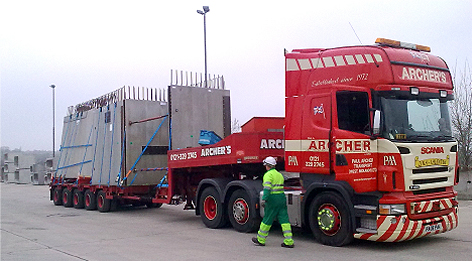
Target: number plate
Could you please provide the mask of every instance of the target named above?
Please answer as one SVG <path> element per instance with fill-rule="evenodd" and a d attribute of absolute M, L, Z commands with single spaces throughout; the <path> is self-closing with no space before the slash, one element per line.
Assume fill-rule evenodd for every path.
<path fill-rule="evenodd" d="M 424 227 L 424 232 L 434 232 L 440 230 L 442 230 L 442 225 L 441 223 L 437 223 L 439 224 L 429 225 Z"/>

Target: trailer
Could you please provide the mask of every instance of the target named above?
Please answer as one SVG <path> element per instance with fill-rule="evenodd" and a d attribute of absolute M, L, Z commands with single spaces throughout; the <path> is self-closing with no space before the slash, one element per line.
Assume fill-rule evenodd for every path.
<path fill-rule="evenodd" d="M 457 142 L 452 138 L 448 106 L 453 97 L 453 85 L 448 67 L 442 59 L 429 53 L 430 47 L 379 38 L 374 45 L 342 47 L 326 49 L 298 49 L 285 53 L 285 117 L 254 117 L 243 125 L 240 133 L 222 135 L 216 124 L 200 131 L 202 143 L 187 146 L 190 132 L 173 138 L 182 139 L 179 144 L 169 141 L 162 163 L 166 168 L 147 170 L 162 171 L 159 179 L 142 186 L 131 186 L 133 173 L 142 173 L 145 169 L 114 164 L 118 183 L 92 185 L 89 179 L 80 177 L 69 180 L 60 175 L 51 185 L 52 199 L 56 190 L 77 191 L 90 190 L 91 200 L 123 203 L 124 199 L 153 205 L 186 203 L 184 209 L 194 209 L 208 228 L 219 228 L 230 224 L 236 231 L 249 232 L 256 230 L 264 213 L 260 203 L 264 170 L 262 160 L 269 155 L 277 159 L 277 168 L 284 175 L 289 217 L 291 226 L 310 228 L 316 240 L 323 244 L 337 246 L 349 244 L 354 238 L 385 242 L 399 242 L 450 231 L 458 226 L 458 203 L 454 186 L 458 183 Z M 172 119 L 167 127 L 171 137 L 181 111 L 172 105 L 182 101 L 174 100 L 168 104 L 167 118 Z M 223 125 L 227 127 L 229 96 L 223 96 L 222 106 L 211 114 L 223 118 Z M 190 129 L 184 126 L 195 122 L 192 117 L 183 117 L 178 130 Z M 116 146 L 110 152 L 124 151 L 123 146 Z M 215 99 L 216 103 L 221 105 L 221 99 Z"/>
<path fill-rule="evenodd" d="M 125 86 L 114 91 L 91 100 L 69 107 L 68 113 L 64 120 L 64 125 L 60 150 L 55 163 L 56 167 L 50 186 L 50 197 L 54 204 L 90 210 L 97 209 L 102 212 L 113 210 L 120 204 L 146 205 L 150 207 L 157 207 L 161 205 L 151 202 L 158 188 L 166 189 L 167 151 L 173 146 L 178 147 L 198 146 L 198 133 L 202 129 L 211 129 L 223 138 L 230 131 L 229 90 L 224 89 L 224 80 L 221 76 L 213 78 L 206 87 L 195 80 L 186 79 L 183 72 L 176 72 L 168 89 L 160 89 Z M 213 117 L 208 117 L 210 110 L 221 112 Z M 191 124 L 187 123 L 191 119 L 196 120 Z M 202 106 L 203 103 L 211 106 Z M 173 201 L 178 203 L 180 199 Z"/>

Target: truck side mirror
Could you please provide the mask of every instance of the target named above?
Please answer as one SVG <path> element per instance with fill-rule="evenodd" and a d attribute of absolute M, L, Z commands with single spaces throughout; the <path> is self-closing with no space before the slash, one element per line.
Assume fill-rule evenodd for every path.
<path fill-rule="evenodd" d="M 373 135 L 379 135 L 380 133 L 380 126 L 381 116 L 381 112 L 380 110 L 376 110 L 374 111 L 373 126 Z"/>

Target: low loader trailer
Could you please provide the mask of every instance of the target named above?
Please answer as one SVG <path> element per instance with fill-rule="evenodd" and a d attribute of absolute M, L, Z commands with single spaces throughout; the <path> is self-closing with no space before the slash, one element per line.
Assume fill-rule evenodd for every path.
<path fill-rule="evenodd" d="M 298 49 L 285 53 L 285 117 L 255 117 L 243 125 L 241 131 L 201 145 L 181 147 L 169 146 L 158 158 L 165 168 L 139 168 L 131 164 L 125 169 L 122 164 L 109 164 L 111 173 L 120 173 L 113 184 L 91 182 L 95 178 L 84 175 L 73 178 L 57 175 L 51 184 L 51 197 L 56 204 L 109 211 L 114 205 L 128 203 L 157 207 L 163 204 L 177 204 L 186 201 L 185 209 L 194 209 L 208 228 L 218 228 L 228 225 L 241 232 L 251 232 L 257 229 L 264 214 L 261 205 L 262 177 L 265 171 L 261 161 L 269 155 L 277 159 L 277 169 L 284 175 L 289 217 L 291 226 L 309 228 L 319 243 L 334 246 L 349 244 L 354 238 L 382 242 L 399 242 L 450 231 L 458 226 L 458 203 L 454 187 L 458 182 L 457 143 L 452 137 L 448 107 L 453 97 L 453 86 L 449 69 L 443 59 L 430 54 L 430 47 L 379 38 L 374 45 L 344 47 L 325 49 Z M 132 182 L 136 175 L 147 171 L 160 174 L 150 183 L 142 179 L 137 187 Z M 165 116 L 154 121 L 153 125 L 178 116 L 175 108 L 170 107 Z M 112 147 L 111 152 L 120 153 L 127 142 L 122 142 L 122 146 Z M 141 145 L 141 154 L 145 154 L 148 146 Z M 153 154 L 158 155 L 156 145 L 152 145 Z M 172 132 L 172 123 L 165 126 Z M 85 156 L 82 165 L 88 164 Z"/>

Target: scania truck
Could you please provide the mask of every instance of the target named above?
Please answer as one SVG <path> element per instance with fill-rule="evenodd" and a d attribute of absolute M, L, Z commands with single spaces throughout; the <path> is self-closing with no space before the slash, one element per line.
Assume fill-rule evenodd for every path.
<path fill-rule="evenodd" d="M 77 191 L 79 203 L 84 192 L 92 203 L 102 205 L 100 211 L 108 211 L 111 202 L 136 201 L 150 205 L 173 204 L 187 201 L 186 209 L 194 209 L 207 227 L 218 228 L 230 224 L 238 231 L 247 232 L 256 230 L 264 213 L 260 203 L 263 171 L 262 160 L 269 155 L 277 159 L 277 167 L 287 179 L 284 184 L 291 226 L 310 228 L 316 240 L 326 245 L 341 246 L 350 243 L 354 238 L 375 241 L 398 242 L 450 231 L 458 226 L 458 203 L 453 186 L 458 183 L 457 143 L 452 136 L 448 107 L 453 97 L 453 85 L 449 69 L 444 60 L 430 53 L 430 47 L 381 38 L 373 45 L 353 46 L 336 48 L 296 49 L 285 53 L 285 117 L 255 117 L 243 125 L 241 132 L 234 133 L 207 145 L 176 148 L 169 145 L 164 176 L 160 182 L 141 189 L 131 189 L 129 178 L 144 169 L 131 168 L 126 176 L 118 175 L 116 185 L 93 185 L 89 180 L 56 178 L 51 184 L 51 197 L 63 191 Z M 180 113 L 169 104 L 164 120 Z M 123 151 L 124 142 L 117 152 Z M 124 173 L 118 164 L 117 171 Z"/>

